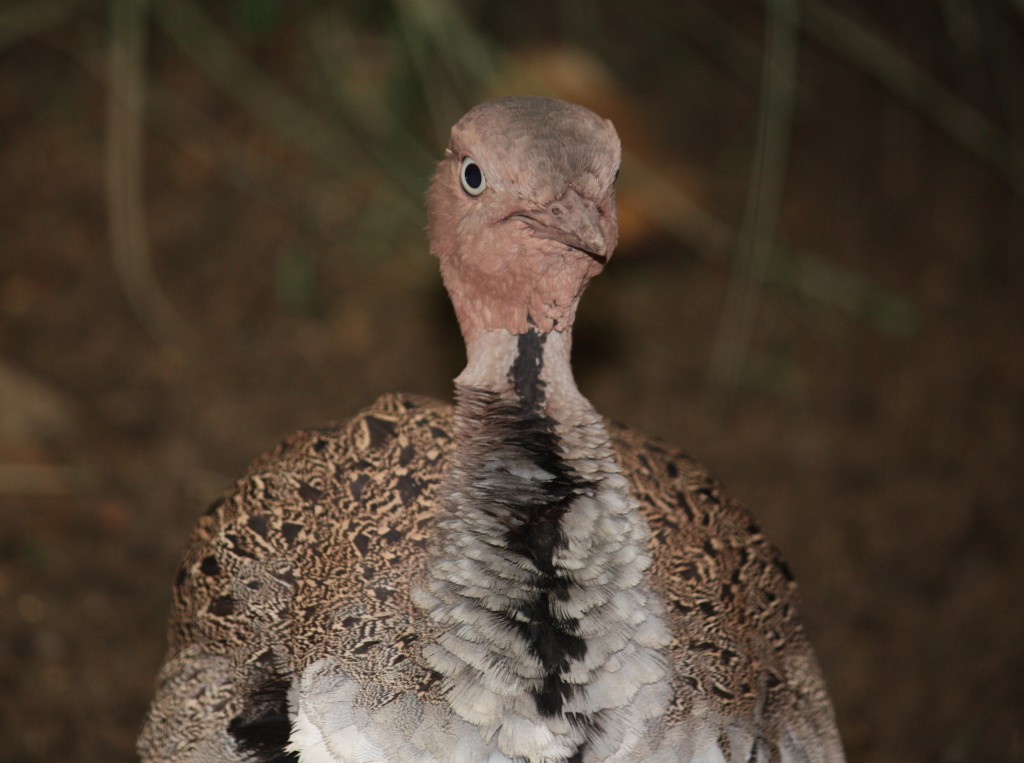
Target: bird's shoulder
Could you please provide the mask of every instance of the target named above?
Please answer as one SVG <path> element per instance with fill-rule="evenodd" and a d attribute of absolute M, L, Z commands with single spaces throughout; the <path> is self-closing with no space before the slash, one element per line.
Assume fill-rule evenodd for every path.
<path fill-rule="evenodd" d="M 801 623 L 799 593 L 788 564 L 748 509 L 727 495 L 706 468 L 680 450 L 614 423 L 609 425 L 616 453 L 651 530 L 651 585 L 663 599 L 672 636 L 670 655 L 673 665 L 674 704 L 669 716 L 681 720 L 698 713 L 718 716 L 725 727 L 731 722 L 757 718 L 762 726 L 812 747 L 838 748 L 824 683 Z"/>
<path fill-rule="evenodd" d="M 435 511 L 437 492 L 451 438 L 451 406 L 423 397 L 393 394 L 384 396 L 345 423 L 298 431 L 252 463 L 241 479 L 206 511 L 198 523 L 176 578 L 170 637 L 172 648 L 201 643 L 207 651 L 261 656 L 286 644 L 291 653 L 274 657 L 286 661 L 289 671 L 320 658 L 326 650 L 341 646 L 358 657 L 387 637 L 399 640 L 412 620 L 408 586 L 426 546 Z M 379 633 L 390 622 L 396 633 Z"/>

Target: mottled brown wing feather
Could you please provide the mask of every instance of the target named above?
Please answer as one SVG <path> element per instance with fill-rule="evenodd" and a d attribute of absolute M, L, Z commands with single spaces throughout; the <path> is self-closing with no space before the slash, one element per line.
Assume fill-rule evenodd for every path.
<path fill-rule="evenodd" d="M 614 423 L 610 427 L 617 455 L 651 528 L 652 586 L 664 599 L 673 639 L 671 649 L 675 701 L 668 718 L 671 724 L 691 714 L 695 697 L 728 723 L 733 719 L 743 724 L 756 723 L 763 734 L 763 744 L 774 748 L 773 739 L 796 738 L 798 745 L 841 755 L 825 686 L 799 618 L 799 593 L 787 564 L 775 546 L 768 541 L 750 511 L 726 496 L 706 469 L 683 453 Z M 720 739 L 720 743 L 728 756 L 728 739 Z M 820 751 L 809 759 L 823 759 Z"/>

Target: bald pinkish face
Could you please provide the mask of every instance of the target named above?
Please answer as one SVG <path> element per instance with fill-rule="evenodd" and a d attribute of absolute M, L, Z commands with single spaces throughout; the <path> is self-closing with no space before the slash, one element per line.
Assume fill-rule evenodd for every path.
<path fill-rule="evenodd" d="M 545 98 L 509 98 L 488 102 L 471 110 L 454 126 L 445 157 L 438 165 L 427 196 L 431 250 L 439 259 L 443 278 L 467 342 L 481 331 L 500 329 L 519 335 L 534 327 L 538 332 L 563 331 L 571 327 L 580 295 L 591 278 L 602 270 L 612 253 L 617 240 L 614 184 L 621 158 L 620 142 L 612 124 L 583 107 Z"/>

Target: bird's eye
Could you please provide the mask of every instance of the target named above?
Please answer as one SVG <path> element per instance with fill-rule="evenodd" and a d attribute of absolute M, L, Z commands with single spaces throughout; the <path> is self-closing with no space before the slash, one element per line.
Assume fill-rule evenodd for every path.
<path fill-rule="evenodd" d="M 486 186 L 486 180 L 481 169 L 471 157 L 465 157 L 462 161 L 460 171 L 460 177 L 462 186 L 466 193 L 472 196 L 477 196 L 481 194 Z"/>

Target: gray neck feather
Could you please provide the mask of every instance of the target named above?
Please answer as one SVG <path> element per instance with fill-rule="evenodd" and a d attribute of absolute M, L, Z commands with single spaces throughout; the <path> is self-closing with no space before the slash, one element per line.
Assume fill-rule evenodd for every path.
<path fill-rule="evenodd" d="M 445 677 L 449 701 L 456 714 L 479 727 L 483 736 L 505 755 L 530 761 L 626 760 L 639 739 L 657 732 L 656 724 L 670 697 L 666 650 L 669 639 L 661 603 L 647 584 L 648 530 L 615 458 L 603 420 L 576 389 L 569 367 L 569 337 L 560 333 L 513 335 L 498 331 L 470 350 L 470 363 L 456 385 L 456 445 L 445 484 L 436 538 L 430 552 L 428 578 L 415 599 L 439 628 L 438 642 L 424 652 L 431 667 Z"/>

